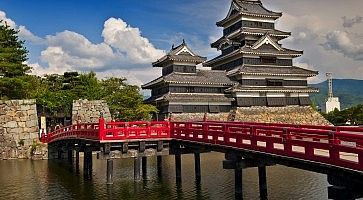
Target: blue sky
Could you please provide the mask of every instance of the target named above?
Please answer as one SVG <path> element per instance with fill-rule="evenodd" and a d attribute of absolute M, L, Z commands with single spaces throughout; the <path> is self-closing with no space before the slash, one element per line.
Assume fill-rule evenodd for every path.
<path fill-rule="evenodd" d="M 140 28 L 143 36 L 147 38 L 158 48 L 167 49 L 170 45 L 172 36 L 186 35 L 190 34 L 202 38 L 208 38 L 209 32 L 219 30 L 215 26 L 215 22 L 223 17 L 224 13 L 216 14 L 204 13 L 200 10 L 204 4 L 207 8 L 207 3 L 222 5 L 222 10 L 226 12 L 228 11 L 229 4 L 227 0 L 202 0 L 199 3 L 194 0 L 111 0 L 64 0 L 60 1 L 40 0 L 25 1 L 23 0 L 2 0 L 0 3 L 0 10 L 6 11 L 7 16 L 13 20 L 18 24 L 24 25 L 36 35 L 42 37 L 66 30 L 74 31 L 83 35 L 93 42 L 97 43 L 102 41 L 101 34 L 104 22 L 111 17 L 120 18 L 132 26 Z M 225 4 L 221 3 L 225 1 Z"/>
<path fill-rule="evenodd" d="M 199 54 L 212 58 L 219 53 L 210 48 L 210 43 L 217 39 L 221 34 L 221 30 L 215 26 L 215 22 L 223 18 L 228 11 L 230 0 L 64 0 L 60 1 L 42 0 L 0 0 L 0 19 L 6 20 L 16 28 L 20 30 L 20 37 L 25 40 L 30 53 L 29 58 L 29 64 L 34 67 L 34 73 L 39 75 L 47 73 L 58 73 L 75 70 L 86 72 L 92 70 L 97 72 L 100 77 L 111 76 L 125 76 L 133 83 L 140 85 L 160 75 L 160 69 L 151 69 L 151 63 L 168 51 L 173 43 L 177 44 L 184 38 L 191 47 Z M 333 72 L 335 77 L 363 79 L 363 22 L 359 7 L 363 7 L 363 2 L 354 0 L 330 0 L 330 8 L 326 7 L 326 0 L 262 0 L 266 7 L 276 11 L 281 11 L 285 14 L 277 23 L 279 29 L 292 32 L 292 37 L 282 42 L 285 47 L 301 50 L 305 50 L 305 55 L 295 61 L 295 65 L 320 71 L 322 75 L 312 80 L 316 82 L 324 79 L 325 72 Z"/>

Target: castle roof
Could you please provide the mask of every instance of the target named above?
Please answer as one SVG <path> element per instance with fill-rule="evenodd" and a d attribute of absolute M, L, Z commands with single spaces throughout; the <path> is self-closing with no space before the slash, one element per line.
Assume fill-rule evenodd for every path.
<path fill-rule="evenodd" d="M 156 62 L 152 63 L 153 67 L 162 67 L 169 61 L 175 61 L 182 62 L 195 63 L 196 65 L 202 63 L 208 59 L 206 58 L 198 55 L 191 50 L 185 42 L 183 39 L 183 43 L 176 47 L 173 46 L 170 52 L 169 53 L 158 60 Z"/>
<path fill-rule="evenodd" d="M 246 45 L 226 55 L 221 55 L 215 58 L 204 63 L 205 68 L 206 67 L 210 67 L 214 65 L 214 64 L 224 60 L 228 58 L 236 56 L 240 54 L 248 55 L 265 56 L 285 56 L 298 57 L 302 55 L 303 55 L 303 51 L 298 51 L 280 47 L 282 48 L 280 49 L 282 50 L 278 50 L 274 48 L 269 48 L 266 46 L 262 46 L 259 48 L 255 49 L 250 46 Z"/>
<path fill-rule="evenodd" d="M 267 34 L 270 36 L 280 38 L 286 38 L 290 36 L 292 34 L 289 32 L 287 32 L 274 29 L 267 29 L 255 28 L 243 27 L 230 34 L 229 35 L 228 37 L 224 36 L 219 39 L 215 42 L 211 44 L 211 47 L 214 48 L 219 48 L 221 44 L 225 42 L 227 40 L 233 40 L 233 38 L 237 37 L 242 34 L 246 35 L 250 35 L 263 36 Z"/>
<path fill-rule="evenodd" d="M 178 84 L 199 85 L 210 85 L 215 87 L 216 86 L 230 86 L 234 84 L 227 76 L 226 72 L 225 71 L 207 70 L 197 70 L 197 72 L 195 73 L 182 73 L 174 72 L 165 76 L 163 76 L 148 83 L 142 86 L 143 89 L 151 89 L 154 85 L 163 84 L 161 83 Z"/>
<path fill-rule="evenodd" d="M 217 23 L 218 26 L 222 26 L 228 22 L 239 17 L 239 16 L 258 17 L 263 17 L 268 18 L 277 19 L 282 16 L 282 13 L 278 12 L 274 12 L 265 8 L 260 0 L 233 0 L 231 4 L 231 7 L 229 12 L 226 18 L 218 22 Z"/>
<path fill-rule="evenodd" d="M 274 66 L 267 66 L 269 65 L 264 66 L 248 65 L 245 64 L 232 70 L 227 73 L 228 76 L 233 76 L 241 74 L 246 75 L 254 75 L 275 76 L 293 76 L 312 77 L 318 75 L 318 72 L 294 66 L 290 67 Z"/>
<path fill-rule="evenodd" d="M 160 96 L 152 97 L 144 101 L 150 103 L 156 101 L 183 102 L 230 102 L 234 101 L 234 98 L 225 96 L 224 94 L 207 94 L 189 93 L 168 93 Z"/>
<path fill-rule="evenodd" d="M 245 86 L 238 84 L 239 85 L 235 85 L 225 91 L 228 92 L 272 92 L 291 93 L 315 93 L 319 92 L 319 89 L 311 87 L 297 87 L 289 86 L 273 87 L 269 86 L 263 87 L 249 86 Z"/>

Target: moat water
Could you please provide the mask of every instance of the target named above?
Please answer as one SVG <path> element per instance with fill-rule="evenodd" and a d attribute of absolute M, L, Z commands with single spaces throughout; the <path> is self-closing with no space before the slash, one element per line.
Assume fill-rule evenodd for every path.
<path fill-rule="evenodd" d="M 93 158 L 93 175 L 91 179 L 84 179 L 81 160 L 79 173 L 75 171 L 74 166 L 56 161 L 38 161 L 20 160 L 0 161 L 0 199 L 8 200 L 19 199 L 121 199 L 129 200 L 184 199 L 210 200 L 235 199 L 234 192 L 234 170 L 223 170 L 222 163 L 225 154 L 215 153 L 201 154 L 202 178 L 201 183 L 197 184 L 194 177 L 194 159 L 192 155 L 182 155 L 182 185 L 177 185 L 175 179 L 174 156 L 163 157 L 162 176 L 158 178 L 155 158 L 148 158 L 148 171 L 146 180 L 134 181 L 133 176 L 133 159 L 114 160 L 114 185 L 106 186 L 106 161 Z M 307 200 L 323 200 L 328 198 L 327 185 L 327 176 L 319 174 L 281 166 L 272 166 L 267 168 L 268 195 L 270 200 L 288 200 L 292 199 Z M 245 200 L 259 200 L 259 194 L 257 169 L 245 169 L 243 173 L 243 196 Z"/>

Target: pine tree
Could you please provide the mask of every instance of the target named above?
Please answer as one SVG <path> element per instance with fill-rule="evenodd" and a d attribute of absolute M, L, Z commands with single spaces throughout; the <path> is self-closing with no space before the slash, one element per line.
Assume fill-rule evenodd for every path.
<path fill-rule="evenodd" d="M 6 22 L 0 21 L 0 76 L 11 78 L 22 76 L 29 72 L 31 68 L 24 63 L 27 59 L 28 52 L 24 45 L 24 41 L 19 40 L 18 33 L 19 31 L 15 30 L 7 25 Z"/>

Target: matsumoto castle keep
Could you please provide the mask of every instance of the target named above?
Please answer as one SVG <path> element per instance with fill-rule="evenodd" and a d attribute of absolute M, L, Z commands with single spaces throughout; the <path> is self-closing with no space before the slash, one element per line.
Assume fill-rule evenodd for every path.
<path fill-rule="evenodd" d="M 206 112 L 209 120 L 230 120 L 264 122 L 284 122 L 314 124 L 323 124 L 327 123 L 320 115 L 311 108 L 309 94 L 319 92 L 318 90 L 308 86 L 307 78 L 318 75 L 318 71 L 313 71 L 293 66 L 293 59 L 303 55 L 303 51 L 299 51 L 285 48 L 279 42 L 289 37 L 291 33 L 275 29 L 275 21 L 281 17 L 282 13 L 271 11 L 264 7 L 260 0 L 232 0 L 230 9 L 225 19 L 216 23 L 218 27 L 223 28 L 223 36 L 210 45 L 220 51 L 221 55 L 209 60 L 190 49 L 184 40 L 179 46 L 173 47 L 169 53 L 152 64 L 155 67 L 160 67 L 162 71 L 162 76 L 142 86 L 143 89 L 151 89 L 151 96 L 146 102 L 154 105 L 160 110 L 159 119 L 172 114 L 173 118 L 186 120 L 191 119 L 202 119 Z M 199 70 L 196 66 L 201 64 L 209 70 Z"/>

